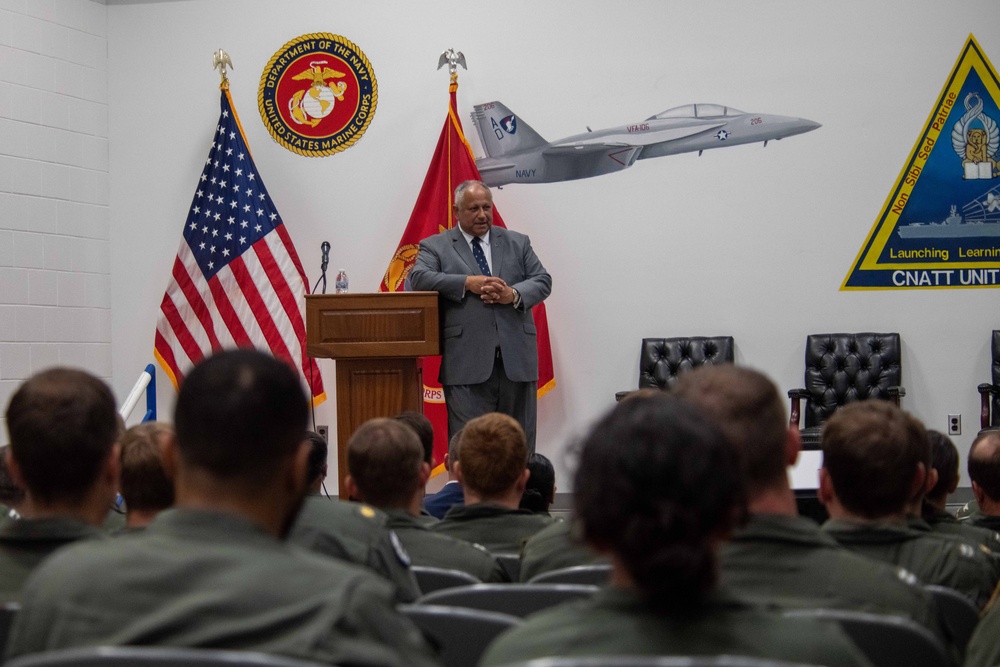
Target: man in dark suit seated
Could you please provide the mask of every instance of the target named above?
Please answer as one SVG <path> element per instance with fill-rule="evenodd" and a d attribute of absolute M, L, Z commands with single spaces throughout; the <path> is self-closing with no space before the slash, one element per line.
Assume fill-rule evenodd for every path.
<path fill-rule="evenodd" d="M 464 493 L 461 482 L 456 477 L 454 471 L 454 463 L 458 461 L 461 436 L 462 431 L 460 430 L 450 439 L 448 451 L 445 456 L 444 463 L 448 478 L 446 483 L 437 493 L 425 495 L 423 502 L 423 507 L 430 515 L 440 519 L 454 506 L 464 504 Z"/>
<path fill-rule="evenodd" d="M 674 392 L 704 411 L 742 453 L 748 492 L 748 520 L 722 548 L 721 581 L 743 595 L 792 606 L 828 607 L 872 611 L 907 616 L 928 628 L 944 641 L 949 641 L 931 597 L 918 584 L 915 577 L 903 569 L 858 555 L 839 545 L 813 521 L 798 515 L 796 500 L 789 483 L 787 468 L 795 464 L 802 446 L 798 428 L 789 427 L 783 400 L 773 382 L 761 373 L 743 366 L 704 366 L 680 377 Z"/>
<path fill-rule="evenodd" d="M 0 522 L 0 597 L 16 600 L 26 579 L 42 560 L 59 548 L 77 540 L 105 536 L 101 526 L 116 495 L 119 481 L 119 425 L 113 395 L 105 383 L 84 371 L 65 368 L 54 368 L 37 374 L 23 383 L 11 398 L 6 414 L 10 443 L 7 453 L 7 462 L 13 482 L 27 492 L 20 509 L 22 519 Z"/>
<path fill-rule="evenodd" d="M 414 564 L 460 570 L 488 582 L 507 581 L 508 577 L 496 559 L 482 546 L 433 532 L 419 519 L 423 488 L 430 474 L 430 465 L 422 460 L 420 444 L 414 432 L 401 422 L 390 419 L 374 419 L 365 423 L 353 434 L 348 443 L 348 475 L 345 482 L 349 494 L 385 512 L 388 517 L 387 527 L 395 532 Z"/>
<path fill-rule="evenodd" d="M 452 508 L 439 523 L 433 525 L 431 529 L 467 541 L 481 544 L 494 554 L 519 553 L 524 541 L 553 522 L 552 517 L 519 509 L 519 505 L 529 474 L 527 467 L 528 452 L 523 430 L 513 418 L 499 413 L 490 413 L 469 421 L 463 429 L 458 462 L 454 463 L 456 474 L 464 487 L 465 505 Z"/>
<path fill-rule="evenodd" d="M 84 542 L 68 547 L 41 565 L 25 585 L 22 606 L 8 640 L 8 657 L 69 647 L 100 645 L 151 645 L 261 651 L 331 664 L 356 665 L 437 665 L 436 659 L 417 628 L 395 610 L 392 586 L 366 570 L 286 544 L 283 539 L 304 497 L 309 446 L 302 438 L 309 410 L 300 380 L 291 365 L 255 350 L 223 351 L 197 365 L 181 385 L 175 412 L 176 437 L 165 449 L 164 462 L 175 483 L 176 504 L 143 531 L 108 540 Z"/>
<path fill-rule="evenodd" d="M 985 547 L 976 547 L 949 537 L 913 529 L 907 525 L 907 505 L 913 498 L 922 495 L 930 462 L 930 452 L 925 428 L 918 420 L 887 401 L 866 399 L 841 407 L 824 423 L 822 439 L 824 456 L 820 476 L 819 496 L 832 518 L 822 526 L 824 531 L 846 547 L 865 556 L 893 564 L 912 572 L 922 583 L 948 586 L 966 595 L 980 608 L 988 601 L 997 582 L 991 555 Z"/>

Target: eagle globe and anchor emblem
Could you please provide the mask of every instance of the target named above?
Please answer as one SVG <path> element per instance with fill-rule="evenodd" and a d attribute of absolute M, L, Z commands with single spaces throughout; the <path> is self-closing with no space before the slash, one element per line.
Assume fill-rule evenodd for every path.
<path fill-rule="evenodd" d="M 296 92 L 289 100 L 288 107 L 291 118 L 295 123 L 315 127 L 332 112 L 336 101 L 344 102 L 344 94 L 347 89 L 347 83 L 339 80 L 334 86 L 328 85 L 327 80 L 344 78 L 347 74 L 322 65 L 329 64 L 326 60 L 309 62 L 309 69 L 293 76 L 292 80 L 310 80 L 311 84 L 308 89 Z"/>
<path fill-rule="evenodd" d="M 378 95 L 375 74 L 371 64 L 358 46 L 344 37 L 330 33 L 317 32 L 301 35 L 285 43 L 270 59 L 262 72 L 257 95 L 261 119 L 273 139 L 288 150 L 306 157 L 329 156 L 353 146 L 367 130 L 375 113 Z"/>

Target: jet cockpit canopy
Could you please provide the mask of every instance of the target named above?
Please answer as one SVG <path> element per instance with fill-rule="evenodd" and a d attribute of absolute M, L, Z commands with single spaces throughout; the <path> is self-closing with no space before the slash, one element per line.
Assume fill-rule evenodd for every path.
<path fill-rule="evenodd" d="M 727 106 L 715 104 L 690 104 L 672 108 L 648 118 L 647 120 L 654 120 L 678 118 L 704 118 L 713 117 L 736 116 L 743 115 L 745 112 Z"/>

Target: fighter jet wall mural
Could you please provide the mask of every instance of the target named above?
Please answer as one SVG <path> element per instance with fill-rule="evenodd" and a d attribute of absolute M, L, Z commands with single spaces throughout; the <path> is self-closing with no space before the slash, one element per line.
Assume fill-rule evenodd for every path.
<path fill-rule="evenodd" d="M 513 183 L 545 183 L 593 177 L 626 169 L 637 160 L 722 147 L 775 140 L 811 131 L 820 127 L 819 123 L 807 119 L 758 113 L 746 113 L 730 107 L 714 104 L 691 104 L 670 109 L 637 123 L 580 134 L 549 143 L 499 101 L 475 105 L 472 118 L 487 156 L 475 161 L 485 183 L 491 186 L 501 186 Z"/>

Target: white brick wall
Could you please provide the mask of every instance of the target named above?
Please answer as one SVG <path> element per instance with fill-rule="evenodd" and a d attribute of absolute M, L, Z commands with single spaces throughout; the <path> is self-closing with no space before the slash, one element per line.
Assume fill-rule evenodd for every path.
<path fill-rule="evenodd" d="M 57 364 L 80 366 L 111 380 L 108 106 L 107 52 L 107 9 L 103 2 L 87 0 L 0 0 L 0 410 L 21 381 L 38 370 Z M 0 441 L 6 442 L 5 424 Z"/>

